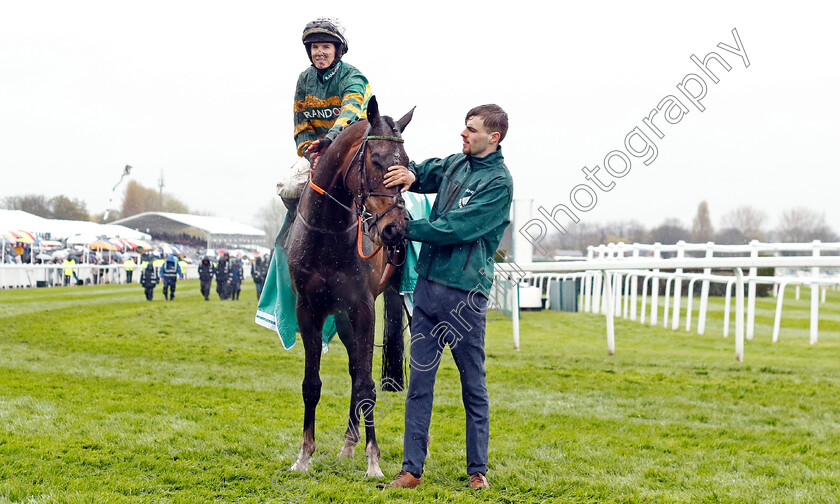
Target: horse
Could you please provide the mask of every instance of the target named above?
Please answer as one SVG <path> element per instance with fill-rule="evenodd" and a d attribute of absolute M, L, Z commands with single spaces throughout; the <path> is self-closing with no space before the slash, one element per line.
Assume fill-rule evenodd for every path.
<path fill-rule="evenodd" d="M 402 389 L 403 340 L 400 299 L 396 294 L 400 279 L 395 273 L 404 257 L 405 206 L 399 187 L 385 188 L 383 181 L 387 167 L 408 162 L 401 134 L 412 118 L 414 108 L 397 121 L 380 114 L 376 98 L 370 97 L 366 118 L 348 125 L 318 159 L 300 199 L 297 217 L 292 225 L 286 245 L 290 275 L 297 295 L 296 315 L 305 353 L 305 370 L 302 388 L 304 407 L 303 438 L 298 457 L 290 470 L 307 472 L 315 447 L 315 410 L 320 398 L 322 384 L 319 373 L 322 350 L 322 329 L 326 316 L 335 314 L 339 338 L 347 349 L 352 386 L 348 426 L 338 458 L 351 457 L 360 438 L 359 425 L 363 416 L 366 441 L 367 477 L 383 477 L 379 464 L 380 452 L 376 441 L 373 414 L 376 403 L 376 392 L 371 370 L 374 345 L 375 298 L 384 291 L 389 329 L 384 338 L 383 373 L 392 375 L 388 382 L 392 389 Z M 396 313 L 400 320 L 393 324 Z"/>

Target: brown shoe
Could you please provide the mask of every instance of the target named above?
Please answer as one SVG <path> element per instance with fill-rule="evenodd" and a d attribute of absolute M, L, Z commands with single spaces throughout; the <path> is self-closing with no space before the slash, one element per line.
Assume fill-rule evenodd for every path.
<path fill-rule="evenodd" d="M 469 488 L 474 489 L 489 488 L 489 485 L 485 475 L 479 472 L 477 472 L 470 475 L 469 480 Z"/>
<path fill-rule="evenodd" d="M 390 484 L 381 483 L 376 486 L 379 488 L 413 488 L 422 484 L 422 478 L 416 478 L 409 471 L 402 470 Z"/>

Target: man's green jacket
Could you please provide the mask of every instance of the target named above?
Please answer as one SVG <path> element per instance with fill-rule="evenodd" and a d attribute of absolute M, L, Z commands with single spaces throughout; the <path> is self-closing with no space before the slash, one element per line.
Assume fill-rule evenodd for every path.
<path fill-rule="evenodd" d="M 418 275 L 439 284 L 467 291 L 479 289 L 485 296 L 489 294 L 493 279 L 493 256 L 510 221 L 510 209 L 513 192 L 513 181 L 500 149 L 481 158 L 463 154 L 454 154 L 443 159 L 433 158 L 418 164 L 411 162 L 408 168 L 417 176 L 409 191 L 423 193 L 438 193 L 429 218 L 409 221 L 406 234 L 408 239 L 423 242 L 416 269 Z"/>

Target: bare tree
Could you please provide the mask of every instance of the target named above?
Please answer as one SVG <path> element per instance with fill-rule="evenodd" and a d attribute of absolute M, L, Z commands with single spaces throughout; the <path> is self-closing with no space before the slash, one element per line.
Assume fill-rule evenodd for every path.
<path fill-rule="evenodd" d="M 51 218 L 51 208 L 48 200 L 44 195 L 32 194 L 10 196 L 3 198 L 3 207 L 7 209 L 23 211 L 46 218 Z"/>
<path fill-rule="evenodd" d="M 704 200 L 698 205 L 697 214 L 693 220 L 692 233 L 692 240 L 698 243 L 702 243 L 710 241 L 714 239 L 714 229 L 711 221 L 707 202 Z"/>
<path fill-rule="evenodd" d="M 650 231 L 650 237 L 653 242 L 658 242 L 664 244 L 675 244 L 681 240 L 688 240 L 691 238 L 691 234 L 677 218 L 668 218 L 659 226 Z"/>
<path fill-rule="evenodd" d="M 33 194 L 10 196 L 3 199 L 2 206 L 8 209 L 19 210 L 27 212 L 48 219 L 77 220 L 88 221 L 91 217 L 87 210 L 85 202 L 75 198 L 70 198 L 64 195 L 60 195 L 49 198 L 43 195 Z"/>
<path fill-rule="evenodd" d="M 776 231 L 780 240 L 784 242 L 806 242 L 814 240 L 831 241 L 837 238 L 829 226 L 826 221 L 824 212 L 820 213 L 805 207 L 797 207 L 783 211 L 780 218 L 780 222 Z"/>
<path fill-rule="evenodd" d="M 287 210 L 280 198 L 272 198 L 267 205 L 261 208 L 255 216 L 260 228 L 266 232 L 266 245 L 269 247 L 274 247 L 275 239 L 280 230 L 284 221 Z"/>
<path fill-rule="evenodd" d="M 648 233 L 643 224 L 636 220 L 624 220 L 622 221 L 612 221 L 603 226 L 603 235 L 605 235 L 604 243 L 614 242 L 637 243 L 642 243 L 648 241 Z"/>
<path fill-rule="evenodd" d="M 715 234 L 714 239 L 715 243 L 726 245 L 734 245 L 747 244 L 749 241 L 744 234 L 739 229 L 733 228 L 725 228 L 720 230 Z"/>
<path fill-rule="evenodd" d="M 606 236 L 602 228 L 598 225 L 582 221 L 571 225 L 567 228 L 568 232 L 564 234 L 557 232 L 552 233 L 547 237 L 546 242 L 552 249 L 549 255 L 563 254 L 564 252 L 576 250 L 585 255 L 587 247 L 591 245 L 597 245 L 603 242 Z"/>
<path fill-rule="evenodd" d="M 764 225 L 767 220 L 767 213 L 748 205 L 742 205 L 727 213 L 721 218 L 721 228 L 725 229 L 729 228 L 738 230 L 744 235 L 747 240 L 751 240 L 755 239 L 760 240 L 764 239 Z"/>

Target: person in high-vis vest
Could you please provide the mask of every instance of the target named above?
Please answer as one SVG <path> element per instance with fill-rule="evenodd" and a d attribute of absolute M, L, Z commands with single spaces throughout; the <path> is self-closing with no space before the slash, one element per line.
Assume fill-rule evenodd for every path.
<path fill-rule="evenodd" d="M 124 260 L 124 269 L 126 273 L 126 283 L 132 283 L 133 275 L 133 270 L 136 265 L 134 259 L 130 257 Z"/>
<path fill-rule="evenodd" d="M 180 275 L 179 276 L 180 279 L 187 279 L 187 268 L 189 264 L 186 260 L 183 259 L 183 257 L 180 257 L 178 264 L 181 271 Z"/>
<path fill-rule="evenodd" d="M 169 255 L 160 270 L 160 275 L 163 279 L 163 293 L 166 300 L 169 301 L 174 300 L 177 281 L 181 273 L 181 269 L 174 255 Z"/>
<path fill-rule="evenodd" d="M 69 287 L 71 279 L 75 272 L 75 267 L 76 263 L 74 259 L 68 257 L 63 260 L 64 272 L 64 285 Z"/>

